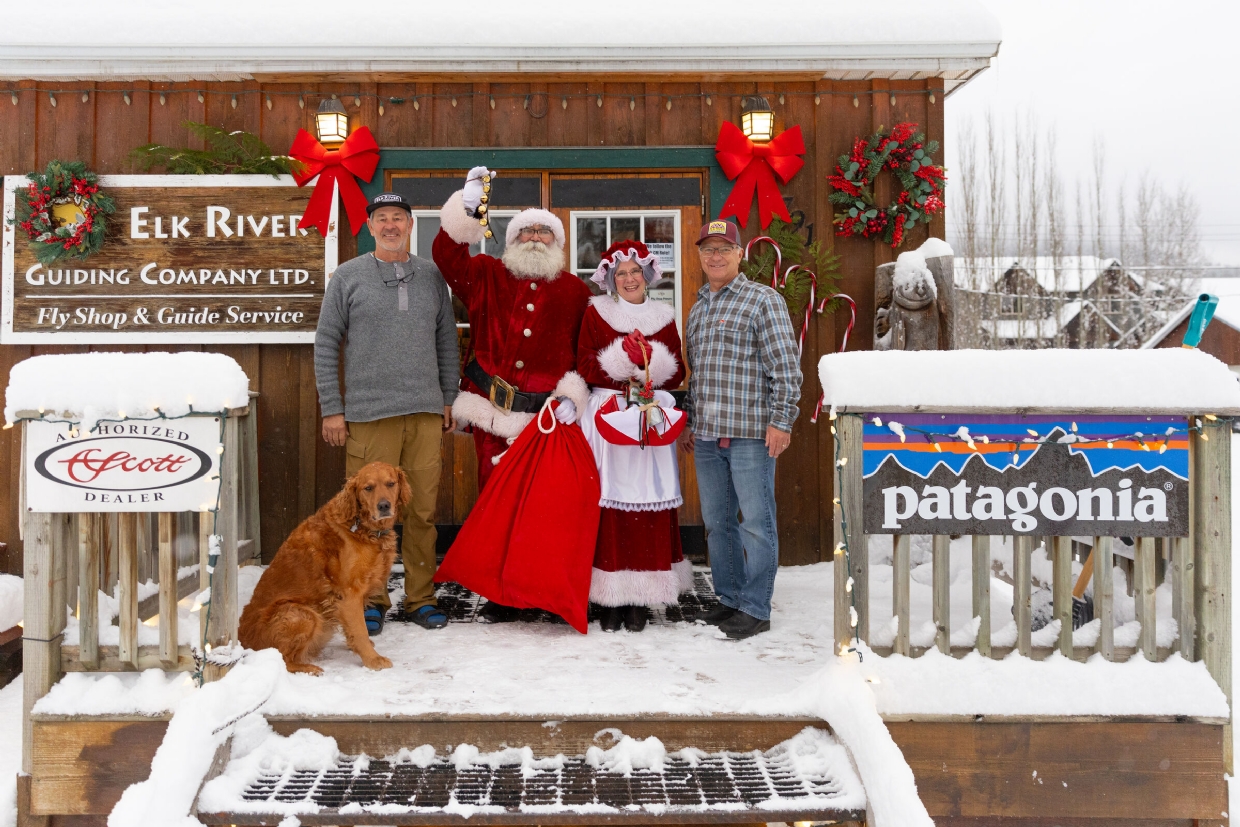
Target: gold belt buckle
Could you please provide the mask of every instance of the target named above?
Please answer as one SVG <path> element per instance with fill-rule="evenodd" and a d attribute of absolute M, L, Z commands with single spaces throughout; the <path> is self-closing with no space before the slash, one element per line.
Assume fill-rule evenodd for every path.
<path fill-rule="evenodd" d="M 498 376 L 493 376 L 491 380 L 489 399 L 493 405 L 507 412 L 511 411 L 514 402 L 517 389 Z"/>

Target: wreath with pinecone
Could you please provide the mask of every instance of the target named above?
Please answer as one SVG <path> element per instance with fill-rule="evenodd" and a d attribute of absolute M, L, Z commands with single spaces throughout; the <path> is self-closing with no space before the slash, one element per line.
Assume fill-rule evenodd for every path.
<path fill-rule="evenodd" d="M 29 186 L 15 190 L 15 217 L 9 221 L 28 235 L 30 248 L 40 263 L 46 266 L 62 260 L 84 259 L 98 251 L 102 246 L 106 229 L 106 217 L 116 211 L 114 201 L 100 190 L 97 176 L 87 170 L 83 162 L 64 162 L 52 160 L 43 173 L 31 173 Z"/>
<path fill-rule="evenodd" d="M 926 141 L 924 132 L 917 132 L 918 125 L 914 123 L 896 124 L 889 132 L 880 131 L 867 138 L 857 138 L 850 153 L 840 156 L 835 171 L 828 179 L 834 190 L 828 199 L 842 209 L 834 217 L 838 236 L 858 236 L 868 239 L 878 237 L 895 249 L 902 244 L 906 232 L 919 223 L 925 224 L 944 210 L 943 193 L 946 181 L 944 168 L 933 163 L 931 156 L 938 148 L 938 141 Z M 885 207 L 877 204 L 873 191 L 873 183 L 883 170 L 890 170 L 899 183 L 900 189 L 894 202 Z"/>

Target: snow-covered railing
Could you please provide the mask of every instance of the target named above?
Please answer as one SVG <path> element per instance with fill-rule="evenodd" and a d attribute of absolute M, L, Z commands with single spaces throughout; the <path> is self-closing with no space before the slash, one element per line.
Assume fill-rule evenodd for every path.
<path fill-rule="evenodd" d="M 1109 660 L 1124 660 L 1139 652 L 1146 660 L 1163 660 L 1172 652 L 1203 662 L 1230 698 L 1231 425 L 1240 414 L 1240 387 L 1225 364 L 1194 350 L 1155 351 L 861 352 L 823 356 L 819 372 L 835 438 L 835 636 L 842 652 L 862 641 L 877 654 L 919 655 L 931 648 L 958 656 L 973 651 L 998 659 L 1013 651 L 1039 660 L 1055 651 L 1080 660 L 1096 652 Z M 933 641 L 914 641 L 910 624 L 910 537 L 930 535 Z M 1140 629 L 1134 644 L 1116 645 L 1115 554 L 1119 537 L 1133 538 L 1133 607 Z M 972 621 L 969 629 L 951 628 L 950 557 L 952 539 L 968 536 L 972 555 Z M 1073 640 L 1073 605 L 1090 574 L 1073 571 L 1073 540 L 1092 546 L 1093 608 L 1099 627 L 1094 640 Z M 892 536 L 892 618 L 871 616 L 870 555 L 877 533 Z M 1012 536 L 1011 562 L 1003 576 L 1012 586 L 1012 624 L 991 630 L 992 541 Z M 1032 587 L 1038 544 L 1045 546 L 1050 570 L 1050 629 L 1035 635 Z M 1167 561 L 1173 634 L 1159 634 L 1154 598 L 1159 556 Z"/>
<path fill-rule="evenodd" d="M 22 427 L 20 503 L 24 549 L 24 767 L 31 757 L 30 709 L 66 671 L 138 671 L 150 668 L 199 673 L 208 681 L 222 674 L 202 654 L 237 640 L 237 561 L 258 556 L 259 521 L 257 482 L 256 398 L 236 361 L 216 353 L 91 353 L 36 357 L 14 366 L 6 394 L 5 427 Z M 143 585 L 138 581 L 141 567 L 158 570 L 157 582 Z M 177 605 L 194 592 L 200 592 L 192 607 Z M 194 612 L 199 616 L 194 629 L 186 628 Z"/>

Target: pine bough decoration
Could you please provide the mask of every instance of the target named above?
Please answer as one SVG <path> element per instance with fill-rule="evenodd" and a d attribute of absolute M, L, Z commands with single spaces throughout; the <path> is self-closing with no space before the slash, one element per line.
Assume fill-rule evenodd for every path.
<path fill-rule="evenodd" d="M 905 233 L 919 223 L 926 224 L 944 209 L 943 195 L 946 179 L 944 168 L 932 163 L 932 154 L 938 150 L 938 141 L 926 142 L 924 132 L 918 132 L 916 123 L 899 123 L 888 133 L 878 132 L 867 138 L 857 138 L 850 153 L 839 157 L 835 173 L 827 177 L 834 190 L 828 199 L 842 209 L 834 217 L 838 236 L 859 236 L 867 239 L 880 238 L 894 249 L 904 242 Z M 888 206 L 880 207 L 876 202 L 873 190 L 874 181 L 884 169 L 892 171 L 900 186 L 896 200 Z"/>
<path fill-rule="evenodd" d="M 53 159 L 43 173 L 30 173 L 31 184 L 15 191 L 15 217 L 9 222 L 27 234 L 31 250 L 41 264 L 47 266 L 62 260 L 85 259 L 102 248 L 106 230 L 106 217 L 116 211 L 113 200 L 101 192 L 96 175 L 88 171 L 83 162 L 64 162 Z"/>

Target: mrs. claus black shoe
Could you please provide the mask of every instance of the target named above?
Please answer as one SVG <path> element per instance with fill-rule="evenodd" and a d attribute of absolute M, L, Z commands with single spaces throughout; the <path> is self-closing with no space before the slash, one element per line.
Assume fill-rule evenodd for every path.
<path fill-rule="evenodd" d="M 607 632 L 614 632 L 619 630 L 623 623 L 623 607 L 609 606 L 603 606 L 599 620 L 601 630 Z"/>
<path fill-rule="evenodd" d="M 645 628 L 647 621 L 647 610 L 645 606 L 630 605 L 623 607 L 623 623 L 625 628 L 631 632 L 641 632 Z"/>

